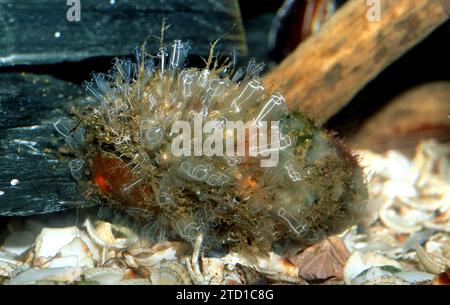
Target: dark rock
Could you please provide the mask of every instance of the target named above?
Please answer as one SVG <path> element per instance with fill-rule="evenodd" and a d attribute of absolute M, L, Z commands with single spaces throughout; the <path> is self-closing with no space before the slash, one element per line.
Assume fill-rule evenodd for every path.
<path fill-rule="evenodd" d="M 6 216 L 48 213 L 75 207 L 84 207 L 90 205 L 83 198 L 75 180 L 71 175 L 68 166 L 71 157 L 61 158 L 57 150 L 65 145 L 64 138 L 56 132 L 53 123 L 61 118 L 69 126 L 73 126 L 76 122 L 68 115 L 70 106 L 87 102 L 83 98 L 85 94 L 80 87 L 67 82 L 61 81 L 49 76 L 41 75 L 2 73 L 0 79 L 0 146 L 0 215 Z M 19 180 L 15 186 L 14 179 Z"/>
<path fill-rule="evenodd" d="M 20 64 L 53 63 L 64 61 L 77 61 L 88 57 L 125 55 L 129 54 L 132 47 L 143 43 L 147 38 L 149 46 L 158 45 L 163 17 L 170 26 L 165 33 L 165 41 L 169 42 L 176 38 L 193 41 L 192 55 L 208 55 L 211 41 L 220 37 L 222 50 L 227 51 L 234 48 L 244 56 L 247 52 L 239 8 L 237 0 L 169 0 L 163 1 L 129 0 L 111 1 L 81 0 L 80 21 L 68 21 L 67 14 L 71 6 L 66 5 L 66 1 L 42 0 L 38 2 L 28 1 L 5 0 L 0 2 L 0 67 Z"/>

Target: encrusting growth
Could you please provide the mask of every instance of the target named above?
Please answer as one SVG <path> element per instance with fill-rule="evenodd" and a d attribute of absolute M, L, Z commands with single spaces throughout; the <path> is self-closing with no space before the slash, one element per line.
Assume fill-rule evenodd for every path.
<path fill-rule="evenodd" d="M 89 188 L 90 194 L 99 193 L 105 203 L 126 211 L 142 224 L 147 237 L 155 240 L 180 238 L 192 242 L 201 232 L 209 248 L 227 245 L 234 247 L 268 249 L 274 241 L 287 240 L 308 244 L 342 231 L 359 220 L 366 210 L 367 192 L 362 172 L 354 156 L 334 135 L 316 127 L 303 113 L 290 113 L 280 92 L 270 92 L 263 87 L 259 75 L 264 66 L 251 60 L 246 67 L 236 67 L 234 59 L 220 66 L 212 51 L 203 69 L 185 67 L 184 63 L 191 45 L 176 39 L 168 48 L 162 45 L 156 56 L 149 56 L 143 47 L 134 49 L 134 60 L 116 59 L 113 68 L 107 74 L 97 73 L 84 86 L 99 103 L 82 110 L 80 127 L 75 128 L 85 133 L 82 144 L 74 144 L 73 137 L 66 137 L 79 158 L 71 163 L 72 174 Z M 180 133 L 172 127 L 177 122 L 183 122 L 194 131 L 199 118 L 202 122 L 200 127 L 206 140 L 200 144 L 202 155 L 196 152 L 199 140 L 194 136 L 191 141 L 179 141 Z M 230 137 L 229 122 L 248 122 L 244 136 Z M 250 129 L 263 130 L 263 126 L 269 128 L 265 144 L 260 132 L 257 142 Z M 278 159 L 272 166 L 261 166 L 269 154 L 275 154 Z M 183 154 L 174 154 L 174 141 L 185 145 Z M 218 154 L 225 150 L 233 150 L 232 154 Z M 234 150 L 229 148 L 245 147 Z"/>

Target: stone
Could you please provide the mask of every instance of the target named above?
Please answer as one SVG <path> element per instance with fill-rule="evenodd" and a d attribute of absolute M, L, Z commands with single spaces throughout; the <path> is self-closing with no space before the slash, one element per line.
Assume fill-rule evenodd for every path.
<path fill-rule="evenodd" d="M 53 123 L 61 118 L 69 128 L 77 123 L 68 115 L 72 105 L 79 105 L 86 102 L 85 93 L 82 88 L 71 83 L 55 79 L 51 76 L 13 73 L 0 73 L 0 140 L 0 191 L 0 216 L 22 216 L 55 212 L 75 207 L 83 207 L 92 205 L 83 198 L 75 180 L 71 175 L 68 164 L 74 157 L 69 155 L 65 159 L 59 150 L 65 146 L 65 141 L 55 130 Z"/>
<path fill-rule="evenodd" d="M 147 40 L 149 46 L 158 45 L 163 18 L 166 18 L 166 25 L 170 25 L 164 36 L 169 43 L 175 39 L 190 40 L 194 43 L 190 54 L 208 56 L 211 41 L 220 38 L 220 49 L 225 50 L 235 49 L 244 56 L 247 52 L 244 33 L 237 0 L 177 0 L 155 1 L 137 0 L 103 1 L 88 0 L 70 1 L 71 5 L 67 5 L 65 1 L 42 0 L 38 2 L 6 0 L 0 2 L 0 20 L 2 25 L 0 31 L 0 66 L 53 63 L 65 61 L 78 61 L 89 57 L 127 55 L 134 46 L 142 44 Z"/>

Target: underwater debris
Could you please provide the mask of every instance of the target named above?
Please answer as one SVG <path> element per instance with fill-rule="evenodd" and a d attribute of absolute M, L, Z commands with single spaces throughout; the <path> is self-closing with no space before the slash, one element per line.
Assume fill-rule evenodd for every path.
<path fill-rule="evenodd" d="M 346 283 L 361 284 L 413 284 L 430 283 L 433 278 L 433 274 L 439 274 L 446 271 L 450 267 L 449 236 L 448 227 L 450 220 L 446 212 L 449 207 L 449 181 L 448 145 L 441 144 L 433 140 L 424 140 L 417 145 L 415 155 L 410 158 L 397 151 L 392 150 L 382 154 L 377 154 L 370 151 L 358 151 L 361 157 L 361 163 L 367 175 L 371 205 L 380 207 L 376 217 L 372 221 L 364 234 L 358 234 L 353 230 L 348 230 L 342 237 L 348 248 L 353 253 L 346 266 Z M 383 267 L 382 264 L 398 268 L 400 267 L 401 271 Z M 392 191 L 392 185 L 396 185 L 398 196 Z M 369 267 L 361 262 L 371 262 Z M 359 272 L 360 276 L 354 276 Z M 380 255 L 384 257 L 382 261 Z M 356 270 L 357 266 L 361 268 Z"/>
<path fill-rule="evenodd" d="M 85 132 L 83 145 L 73 145 L 77 160 L 70 169 L 73 175 L 81 178 L 80 183 L 89 189 L 92 199 L 98 193 L 105 203 L 126 211 L 132 209 L 142 211 L 133 215 L 143 226 L 143 233 L 153 240 L 180 238 L 192 242 L 203 233 L 205 246 L 211 248 L 226 245 L 269 249 L 275 240 L 286 239 L 308 244 L 341 232 L 364 217 L 367 192 L 362 171 L 353 155 L 334 135 L 316 127 L 305 114 L 288 112 L 282 94 L 263 88 L 258 74 L 263 68 L 253 60 L 243 69 L 230 62 L 220 65 L 212 47 L 205 68 L 184 68 L 184 62 L 191 45 L 177 40 L 170 46 L 161 45 L 155 60 L 143 47 L 133 50 L 134 60 L 116 59 L 109 73 L 94 73 L 92 80 L 83 84 L 85 88 L 99 103 L 83 109 L 80 123 L 71 132 L 81 127 Z M 204 141 L 196 135 L 201 134 L 207 136 Z"/>
<path fill-rule="evenodd" d="M 388 270 L 387 272 L 391 273 L 389 270 L 401 271 L 401 267 L 399 263 L 394 260 L 388 258 L 378 253 L 372 252 L 365 252 L 355 251 L 350 257 L 347 262 L 344 268 L 344 279 L 346 284 L 350 284 L 353 283 L 354 279 L 361 275 L 362 272 L 369 270 L 374 267 L 383 267 Z M 376 276 L 381 276 L 386 275 L 381 272 L 377 272 Z"/>
<path fill-rule="evenodd" d="M 299 276 L 306 280 L 324 280 L 332 278 L 339 280 L 343 278 L 343 268 L 350 255 L 342 240 L 334 236 L 326 239 L 308 248 L 293 259 L 293 263 L 297 265 L 299 269 Z"/>
<path fill-rule="evenodd" d="M 11 186 L 16 186 L 21 182 L 17 179 L 15 178 L 10 181 Z"/>
<path fill-rule="evenodd" d="M 444 272 L 449 269 L 450 269 L 450 258 L 447 258 L 443 256 L 438 256 L 427 252 L 420 246 L 418 246 L 416 250 L 418 259 L 421 264 L 424 268 L 427 271 L 434 274 L 438 274 Z"/>

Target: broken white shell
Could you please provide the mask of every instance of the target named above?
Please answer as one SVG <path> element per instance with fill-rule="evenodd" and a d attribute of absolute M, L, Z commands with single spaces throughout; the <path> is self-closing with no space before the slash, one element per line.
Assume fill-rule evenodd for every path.
<path fill-rule="evenodd" d="M 35 253 L 35 264 L 40 265 L 44 264 L 48 259 L 52 258 L 65 246 L 70 243 L 73 239 L 77 237 L 82 240 L 89 249 L 90 254 L 91 253 L 94 260 L 99 260 L 100 256 L 98 250 L 87 235 L 86 233 L 73 226 L 74 227 L 58 228 L 43 228 L 41 232 L 36 240 Z"/>
<path fill-rule="evenodd" d="M 382 267 L 372 267 L 367 270 L 352 280 L 351 283 L 355 285 L 380 284 L 418 284 L 431 281 L 435 275 L 428 273 L 416 271 L 402 272 L 395 272 L 396 270 L 390 266 L 384 266 Z"/>
<path fill-rule="evenodd" d="M 390 199 L 399 198 L 413 198 L 418 196 L 418 193 L 416 189 L 410 182 L 406 181 L 399 181 L 389 180 L 384 183 L 382 191 L 384 196 Z"/>
<path fill-rule="evenodd" d="M 42 269 L 38 268 L 30 268 L 21 273 L 17 274 L 16 276 L 5 282 L 5 284 L 10 285 L 26 285 L 35 284 L 41 281 L 52 281 L 70 283 L 79 280 L 82 272 L 81 268 L 77 267 L 71 267 L 67 268 L 46 268 Z"/>
<path fill-rule="evenodd" d="M 373 252 L 367 252 L 355 251 L 350 257 L 347 262 L 344 268 L 344 280 L 347 285 L 352 284 L 352 280 L 359 276 L 362 272 L 367 270 L 373 267 L 390 266 L 394 267 L 401 270 L 401 267 L 399 263 L 380 254 Z"/>
<path fill-rule="evenodd" d="M 208 258 L 204 257 L 201 259 L 202 263 L 202 267 L 203 275 L 208 278 L 209 278 L 209 281 L 213 281 L 216 279 L 222 279 L 224 275 L 225 266 L 221 259 L 217 258 Z"/>
<path fill-rule="evenodd" d="M 430 221 L 426 221 L 424 224 L 425 228 L 450 233 L 450 194 L 446 199 L 448 203 L 447 205 L 442 207 L 438 210 L 439 214 Z"/>
<path fill-rule="evenodd" d="M 84 273 L 85 280 L 94 281 L 101 285 L 111 285 L 119 283 L 123 279 L 124 275 L 124 271 L 122 269 L 114 267 L 98 267 L 96 268 L 87 269 Z"/>
<path fill-rule="evenodd" d="M 393 272 L 386 269 L 389 269 L 378 266 L 375 267 L 370 267 L 369 269 L 365 270 L 359 275 L 358 276 L 351 280 L 351 284 L 356 285 L 362 285 L 366 283 L 367 282 L 372 281 L 378 278 L 388 276 L 393 276 Z"/>
<path fill-rule="evenodd" d="M 65 267 L 87 267 L 91 268 L 94 267 L 94 261 L 88 247 L 80 238 L 76 237 L 68 244 L 59 250 L 60 256 L 52 259 L 47 262 L 44 266 L 48 268 Z"/>
<path fill-rule="evenodd" d="M 177 260 L 177 252 L 176 248 L 172 246 L 172 243 L 168 242 L 163 242 L 157 244 L 150 249 L 146 248 L 139 248 L 131 249 L 130 252 L 133 257 L 134 261 L 140 266 L 149 267 L 157 264 L 164 260 L 168 261 Z"/>
<path fill-rule="evenodd" d="M 384 275 L 386 276 L 382 276 L 369 280 L 365 281 L 362 285 L 410 285 L 410 283 L 400 278 L 393 275 Z"/>
<path fill-rule="evenodd" d="M 152 284 L 157 285 L 181 285 L 192 284 L 192 282 L 189 274 L 185 267 L 181 264 L 177 262 L 162 262 L 153 266 L 150 271 L 150 280 Z"/>
<path fill-rule="evenodd" d="M 423 228 L 423 224 L 424 222 L 432 219 L 432 214 L 422 211 L 414 210 L 404 206 L 398 206 L 396 210 L 390 207 L 381 210 L 379 214 L 381 220 L 384 225 L 389 228 L 399 233 L 413 233 Z"/>
<path fill-rule="evenodd" d="M 444 233 L 437 233 L 430 237 L 426 243 L 425 244 L 425 248 L 424 246 L 425 251 L 438 256 L 442 256 L 450 259 L 450 237 L 448 234 Z"/>
<path fill-rule="evenodd" d="M 424 268 L 427 271 L 434 274 L 438 274 L 445 271 L 450 268 L 450 259 L 445 258 L 445 257 L 432 254 L 425 251 L 422 246 L 418 246 L 416 250 L 418 260 Z"/>
<path fill-rule="evenodd" d="M 417 284 L 426 282 L 431 281 L 434 277 L 434 275 L 429 273 L 417 271 L 409 271 L 407 272 L 400 272 L 395 274 L 395 276 L 400 278 L 412 284 Z"/>
<path fill-rule="evenodd" d="M 96 244 L 104 248 L 108 249 L 119 250 L 128 248 L 131 245 L 137 242 L 137 237 L 132 234 L 131 230 L 126 231 L 128 236 L 124 238 L 116 238 L 113 233 L 113 227 L 120 230 L 124 228 L 124 227 L 112 225 L 113 224 L 103 221 L 99 221 L 97 227 L 95 227 L 89 217 L 87 217 L 84 224 L 89 235 Z"/>
<path fill-rule="evenodd" d="M 10 253 L 2 252 L 0 252 L 0 277 L 11 277 L 15 274 L 27 269 L 30 266 L 27 264 L 25 264 L 21 261 L 17 260 L 12 257 Z"/>
<path fill-rule="evenodd" d="M 250 258 L 241 254 L 233 252 L 226 255 L 222 260 L 230 268 L 234 268 L 236 264 L 251 268 L 268 278 L 278 281 L 299 284 L 305 281 L 298 276 L 298 267 L 286 258 L 269 251 L 269 257 L 258 257 Z"/>

